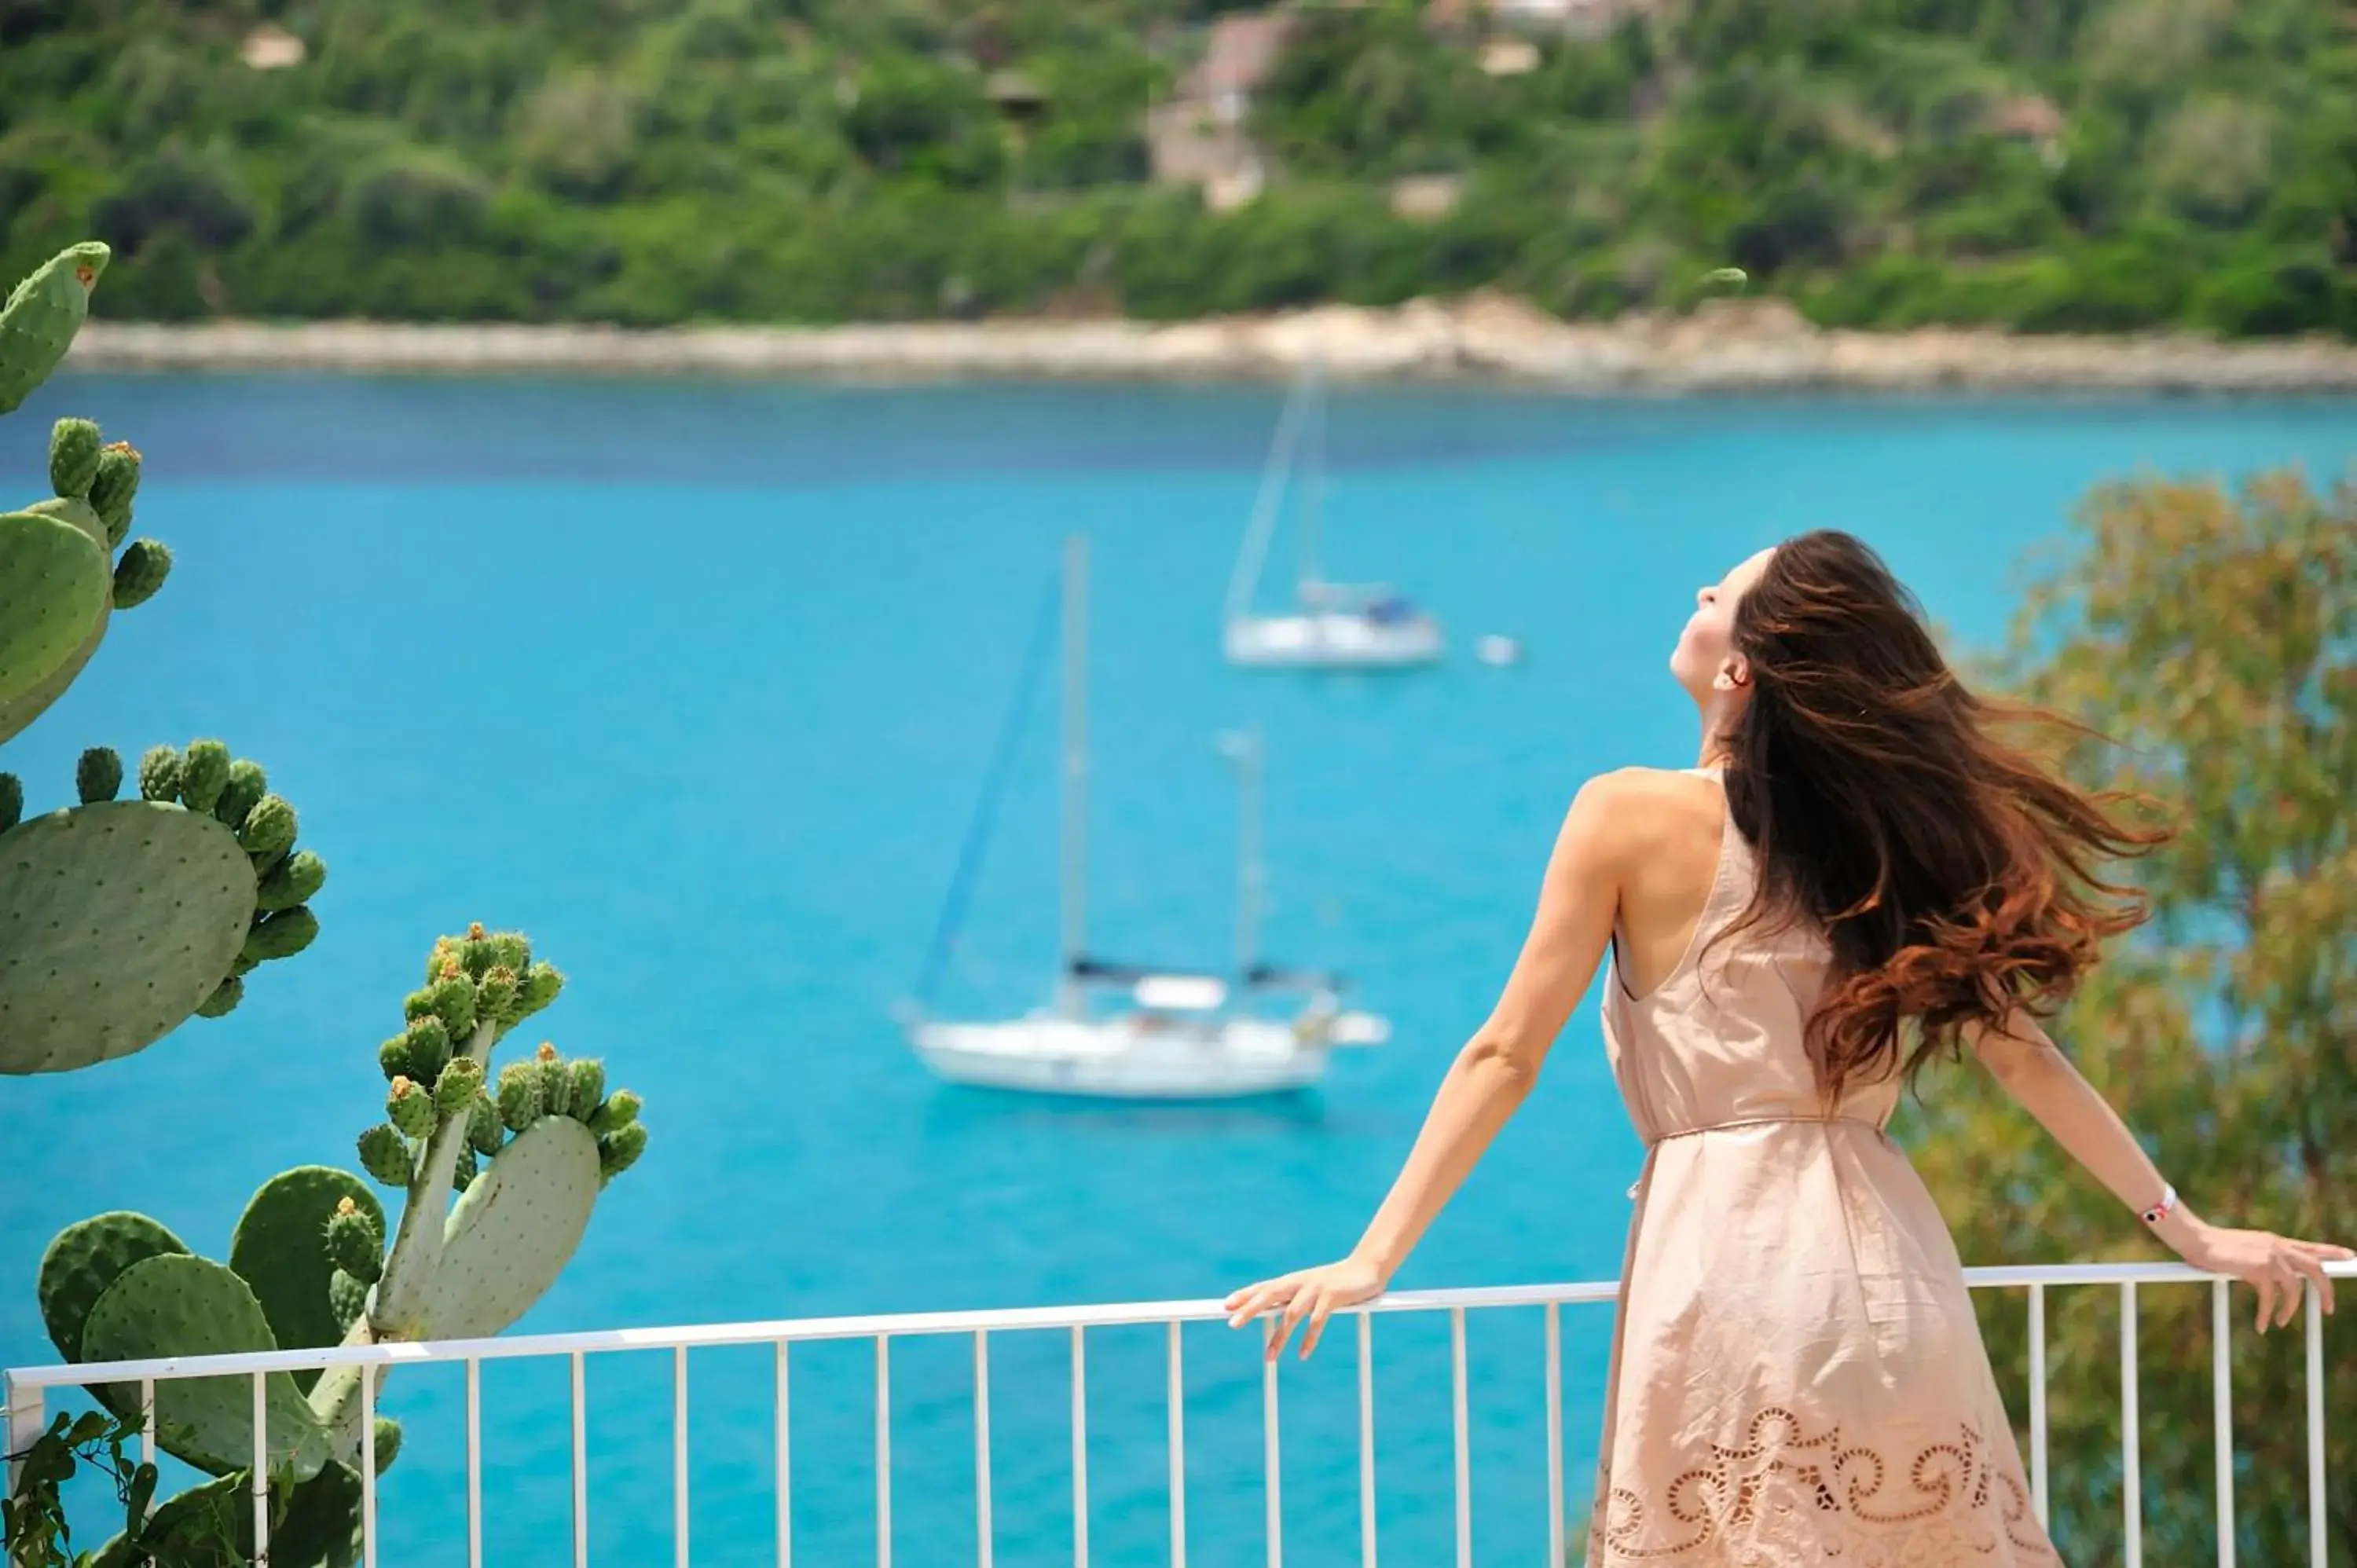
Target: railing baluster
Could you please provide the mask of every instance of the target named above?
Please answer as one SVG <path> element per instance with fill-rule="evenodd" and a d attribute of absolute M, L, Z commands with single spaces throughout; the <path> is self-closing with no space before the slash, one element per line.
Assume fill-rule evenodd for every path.
<path fill-rule="evenodd" d="M 266 1562 L 269 1544 L 269 1470 L 266 1432 L 266 1373 L 255 1372 L 252 1377 L 253 1445 L 250 1489 L 252 1496 L 256 1562 Z"/>
<path fill-rule="evenodd" d="M 360 1398 L 361 1509 L 361 1513 L 363 1568 L 376 1568 L 376 1504 L 375 1375 L 373 1368 L 360 1368 Z"/>
<path fill-rule="evenodd" d="M 1372 1382 L 1372 1313 L 1359 1312 L 1357 1353 L 1360 1443 L 1360 1502 L 1362 1568 L 1376 1568 L 1378 1555 L 1373 1387 Z"/>
<path fill-rule="evenodd" d="M 673 1352 L 673 1494 L 674 1554 L 676 1568 L 690 1568 L 689 1430 L 688 1355 L 685 1346 L 677 1346 Z"/>
<path fill-rule="evenodd" d="M 1184 1390 L 1182 1350 L 1182 1322 L 1174 1319 L 1168 1324 L 1168 1434 L 1171 1568 L 1186 1568 Z"/>
<path fill-rule="evenodd" d="M 1469 1478 L 1469 1420 L 1467 1366 L 1465 1309 L 1461 1306 L 1450 1308 L 1456 1530 L 1456 1561 L 1458 1568 L 1471 1568 L 1471 1520 Z"/>
<path fill-rule="evenodd" d="M 2120 1367 L 2122 1386 L 2122 1466 L 2124 1560 L 2126 1568 L 2142 1568 L 2141 1524 L 2140 1426 L 2137 1368 L 2137 1287 L 2133 1280 L 2121 1284 Z"/>
<path fill-rule="evenodd" d="M 1089 1568 L 1089 1524 L 1085 1345 L 1085 1328 L 1076 1325 L 1071 1329 L 1071 1449 L 1074 1525 L 1074 1568 Z"/>
<path fill-rule="evenodd" d="M 991 1568 L 994 1553 L 988 1335 L 986 1330 L 977 1330 L 974 1336 L 974 1420 L 977 1550 L 977 1568 Z"/>
<path fill-rule="evenodd" d="M 156 1460 L 156 1386 L 153 1379 L 141 1380 L 141 1402 L 142 1422 L 140 1450 L 142 1463 L 154 1464 Z"/>
<path fill-rule="evenodd" d="M 1280 1454 L 1276 1359 L 1264 1351 L 1264 1449 L 1265 1559 L 1268 1568 L 1281 1568 L 1282 1552 Z"/>
<path fill-rule="evenodd" d="M 791 1568 L 791 1553 L 790 1374 L 790 1342 L 781 1338 L 774 1342 L 773 1420 L 776 1556 L 779 1568 Z"/>
<path fill-rule="evenodd" d="M 589 1545 L 588 1532 L 586 1420 L 586 1370 L 583 1352 L 574 1351 L 570 1359 L 574 1556 L 576 1568 L 587 1568 Z"/>
<path fill-rule="evenodd" d="M 1544 1308 L 1546 1433 L 1549 1513 L 1548 1562 L 1552 1568 L 1566 1568 L 1566 1520 L 1563 1447 L 1561 1354 L 1561 1303 L 1549 1302 Z"/>
<path fill-rule="evenodd" d="M 468 1562 L 470 1568 L 482 1568 L 481 1466 L 480 1461 L 480 1362 L 471 1357 L 465 1361 L 465 1444 L 467 1473 Z"/>
<path fill-rule="evenodd" d="M 2217 1560 L 2220 1568 L 2235 1568 L 2236 1526 L 2233 1481 L 2233 1449 L 2232 1429 L 2231 1361 L 2229 1282 L 2221 1278 L 2212 1283 L 2213 1407 L 2216 1503 L 2218 1520 Z"/>
<path fill-rule="evenodd" d="M 2313 1283 L 2308 1287 L 2305 1305 L 2309 1547 L 2311 1568 L 2328 1568 L 2328 1523 L 2326 1485 L 2325 1417 L 2320 1294 Z"/>
<path fill-rule="evenodd" d="M 891 1413 L 889 1386 L 889 1336 L 881 1334 L 876 1336 L 876 1434 L 875 1438 L 877 1521 L 877 1558 L 878 1568 L 890 1568 L 892 1552 L 891 1469 Z"/>
<path fill-rule="evenodd" d="M 2049 1526 L 2047 1361 L 2045 1285 L 2034 1283 L 2029 1288 L 2030 1463 L 2033 1511 L 2041 1530 Z"/>

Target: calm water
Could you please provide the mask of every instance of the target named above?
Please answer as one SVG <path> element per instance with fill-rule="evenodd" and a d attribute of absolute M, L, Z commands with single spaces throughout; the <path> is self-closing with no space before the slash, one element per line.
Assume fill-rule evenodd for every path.
<path fill-rule="evenodd" d="M 87 412 L 148 456 L 139 521 L 180 563 L 162 596 L 118 623 L 92 671 L 5 757 L 38 806 L 65 803 L 78 749 L 217 735 L 264 763 L 332 867 L 317 947 L 257 976 L 242 1010 L 124 1063 L 0 1086 L 0 1146 L 12 1154 L 0 1223 L 0 1365 L 49 1360 L 29 1283 L 48 1237 L 95 1210 L 142 1208 L 215 1257 L 253 1187 L 294 1162 L 352 1163 L 352 1136 L 382 1113 L 374 1056 L 431 937 L 476 918 L 527 929 L 572 982 L 536 1028 L 645 1094 L 654 1141 L 525 1330 L 1208 1294 L 1347 1248 L 1405 1153 L 1436 1079 L 1504 977 L 1562 807 L 1593 769 L 1692 760 L 1691 721 L 1662 668 L 1694 588 L 1755 547 L 1813 524 L 1862 532 L 1965 640 L 2001 635 L 2019 553 L 2056 533 L 2086 485 L 2139 468 L 2233 472 L 2294 460 L 2330 474 L 2357 456 L 2357 403 L 1580 403 L 1476 394 L 1354 393 L 1334 408 L 1329 562 L 1340 575 L 1389 576 L 1437 607 L 1458 644 L 1444 670 L 1408 679 L 1293 679 L 1232 672 L 1216 659 L 1216 616 L 1276 403 L 1265 391 L 817 391 L 726 386 L 183 379 L 56 382 L 0 432 L 0 459 L 31 481 L 50 416 Z M 1391 1047 L 1341 1060 L 1320 1096 L 1254 1109 L 1071 1109 L 943 1090 L 918 1069 L 888 1019 L 920 958 L 1060 538 L 1080 529 L 1094 541 L 1092 919 L 1104 949 L 1173 962 L 1219 963 L 1229 950 L 1233 800 L 1214 734 L 1255 720 L 1269 735 L 1270 943 L 1286 960 L 1345 966 L 1397 1026 Z M 1616 1270 L 1637 1157 L 1584 1010 L 1541 1089 L 1401 1279 L 1413 1287 L 1605 1277 Z M 950 995 L 960 1007 L 1011 1011 L 1044 997 L 1054 937 L 1052 760 L 1043 724 L 1018 766 Z M 904 1564 L 974 1560 L 970 1359 L 963 1343 L 904 1341 L 892 1350 L 894 1549 Z M 1480 1561 L 1537 1562 L 1546 1520 L 1540 1320 L 1520 1313 L 1471 1323 L 1472 1480 Z M 795 1354 L 796 1548 L 813 1563 L 874 1560 L 873 1351 L 845 1344 Z M 1156 1561 L 1167 1536 L 1160 1334 L 1140 1329 L 1090 1340 L 1092 1546 L 1103 1560 Z M 1383 1552 L 1394 1562 L 1446 1560 L 1452 1494 L 1447 1325 L 1387 1319 L 1377 1368 Z M 1069 1343 L 1046 1335 L 993 1344 L 1000 1562 L 1071 1560 Z M 1246 1563 L 1260 1552 L 1260 1386 L 1253 1346 L 1211 1326 L 1189 1334 L 1189 1532 L 1198 1562 Z M 590 1366 L 593 1554 L 603 1564 L 669 1560 L 670 1361 L 651 1354 Z M 693 1530 L 698 1562 L 763 1562 L 772 1517 L 767 1354 L 694 1360 Z M 563 1369 L 494 1363 L 484 1371 L 490 1560 L 564 1562 L 569 1498 Z M 1287 1558 L 1340 1564 L 1357 1552 L 1353 1362 L 1347 1335 L 1283 1382 Z M 401 1374 L 387 1395 L 408 1441 L 383 1494 L 387 1563 L 463 1562 L 459 1380 L 433 1369 Z M 1584 1497 L 1608 1324 L 1585 1309 L 1566 1320 L 1569 1495 Z M 1494 629 L 1526 640 L 1523 668 L 1478 667 L 1469 639 Z"/>

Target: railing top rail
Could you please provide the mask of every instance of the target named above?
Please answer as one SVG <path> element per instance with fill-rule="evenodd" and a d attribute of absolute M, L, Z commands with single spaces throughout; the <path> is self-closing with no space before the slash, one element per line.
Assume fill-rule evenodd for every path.
<path fill-rule="evenodd" d="M 27 1389 L 300 1370 L 342 1366 L 396 1366 L 619 1352 L 699 1348 L 818 1340 L 1159 1325 L 1225 1319 L 1227 1310 L 1220 1300 L 1202 1300 L 817 1317 L 686 1326 L 637 1328 L 420 1343 L 391 1343 L 10 1369 L 5 1374 L 8 1387 Z M 2205 1283 L 2217 1277 L 2180 1263 L 2078 1263 L 1967 1268 L 1966 1283 L 1975 1289 L 2136 1283 Z M 1616 1280 L 1582 1283 L 1390 1293 L 1363 1309 L 1386 1313 L 1610 1302 L 1619 1293 Z M 2327 1263 L 2331 1276 L 2357 1279 L 2357 1262 Z"/>

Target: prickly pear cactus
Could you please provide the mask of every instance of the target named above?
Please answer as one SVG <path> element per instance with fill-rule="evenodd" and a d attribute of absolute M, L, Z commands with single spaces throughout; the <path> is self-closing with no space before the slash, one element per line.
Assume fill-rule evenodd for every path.
<path fill-rule="evenodd" d="M 296 815 L 251 761 L 233 762 L 218 742 L 199 742 L 186 757 L 168 746 L 151 751 L 139 768 L 140 800 L 121 801 L 122 759 L 106 747 L 85 751 L 76 778 L 81 805 L 25 820 L 23 781 L 0 772 L 0 1075 L 66 1070 L 127 1055 L 153 1044 L 191 1015 L 218 1016 L 235 1007 L 253 967 L 302 950 L 318 929 L 307 901 L 325 881 L 325 863 L 295 846 Z M 99 648 L 114 611 L 141 605 L 166 582 L 172 556 L 157 541 L 127 539 L 142 469 L 140 455 L 86 419 L 66 417 L 52 427 L 46 480 L 53 494 L 0 512 L 0 744 L 21 733 L 75 681 Z M 64 359 L 110 254 L 103 244 L 72 246 L 20 284 L 0 311 L 0 414 L 15 410 Z"/>
<path fill-rule="evenodd" d="M 299 952 L 317 935 L 317 920 L 306 905 L 282 902 L 292 892 L 316 892 L 326 872 L 317 854 L 294 853 L 296 814 L 250 761 L 222 763 L 223 788 L 209 791 L 211 757 L 228 757 L 221 743 L 199 741 L 184 756 L 169 747 L 153 748 L 139 767 L 140 800 L 113 800 L 124 779 L 120 758 L 102 747 L 85 753 L 76 780 L 83 803 L 0 830 L 0 1073 L 61 1071 L 130 1054 L 153 1044 L 196 1011 L 215 1016 L 233 1006 L 245 973 L 261 962 Z M 228 794 L 230 774 L 244 783 L 240 798 Z M 221 812 L 253 793 L 233 821 Z"/>
<path fill-rule="evenodd" d="M 494 1097 L 487 1069 L 499 1040 L 556 997 L 564 980 L 520 935 L 476 928 L 435 943 L 424 985 L 404 1001 L 404 1028 L 378 1051 L 390 1085 L 388 1120 L 361 1134 L 361 1163 L 371 1177 L 405 1194 L 389 1249 L 384 1210 L 361 1177 L 330 1167 L 298 1167 L 266 1181 L 238 1222 L 226 1265 L 197 1256 L 161 1224 L 135 1213 L 102 1214 L 59 1233 L 42 1262 L 39 1304 L 51 1337 L 69 1362 L 84 1363 L 394 1340 L 489 1337 L 513 1324 L 551 1287 L 582 1240 L 598 1196 L 646 1144 L 637 1095 L 606 1090 L 602 1063 L 563 1058 L 550 1043 L 505 1068 Z M 274 1529 L 272 1561 L 301 1567 L 349 1561 L 344 1515 L 327 1499 L 361 1461 L 361 1380 L 367 1373 L 339 1368 L 310 1380 L 277 1373 L 264 1383 L 271 1472 L 284 1474 L 290 1518 L 314 1506 L 320 1522 L 289 1537 Z M 156 1383 L 158 1446 L 221 1479 L 175 1499 L 155 1516 L 178 1530 L 253 1461 L 253 1384 L 243 1377 Z M 250 827 L 272 795 L 239 801 L 231 791 L 262 787 L 221 749 L 197 747 L 141 766 L 142 790 L 178 797 L 174 811 L 223 833 L 222 803 Z M 380 1419 L 374 1439 L 380 1469 L 398 1452 L 399 1427 Z M 136 1386 L 94 1385 L 93 1393 L 119 1412 L 133 1409 Z M 127 1568 L 154 1530 L 137 1542 L 110 1543 Z"/>

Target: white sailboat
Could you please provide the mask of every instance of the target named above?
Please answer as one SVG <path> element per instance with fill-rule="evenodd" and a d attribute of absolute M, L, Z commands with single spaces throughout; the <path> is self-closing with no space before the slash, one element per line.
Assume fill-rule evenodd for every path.
<path fill-rule="evenodd" d="M 1130 1100 L 1223 1100 L 1302 1090 L 1321 1079 L 1334 1047 L 1380 1043 L 1389 1033 L 1383 1020 L 1340 1007 L 1340 977 L 1284 970 L 1262 961 L 1256 950 L 1262 885 L 1259 853 L 1261 748 L 1256 736 L 1228 747 L 1239 768 L 1241 799 L 1237 977 L 1105 961 L 1088 953 L 1085 934 L 1085 543 L 1075 538 L 1068 546 L 1061 592 L 1063 673 L 1060 922 L 1060 961 L 1052 1004 L 1015 1019 L 972 1023 L 932 1018 L 921 1004 L 927 983 L 903 1016 L 912 1048 L 931 1071 L 952 1082 L 1006 1090 Z M 1245 1010 L 1243 1003 L 1289 992 L 1306 996 L 1290 1017 L 1268 1017 Z M 963 864 L 928 972 L 937 974 L 956 927 Z"/>
<path fill-rule="evenodd" d="M 1443 636 L 1437 620 L 1383 585 L 1346 585 L 1325 580 L 1318 560 L 1324 485 L 1325 403 L 1322 371 L 1314 364 L 1294 385 L 1282 412 L 1232 581 L 1224 615 L 1223 648 L 1230 663 L 1261 668 L 1404 669 L 1435 662 L 1443 653 Z M 1297 608 L 1289 614 L 1256 615 L 1252 607 L 1297 448 L 1308 448 L 1301 532 L 1302 556 L 1296 581 Z"/>

